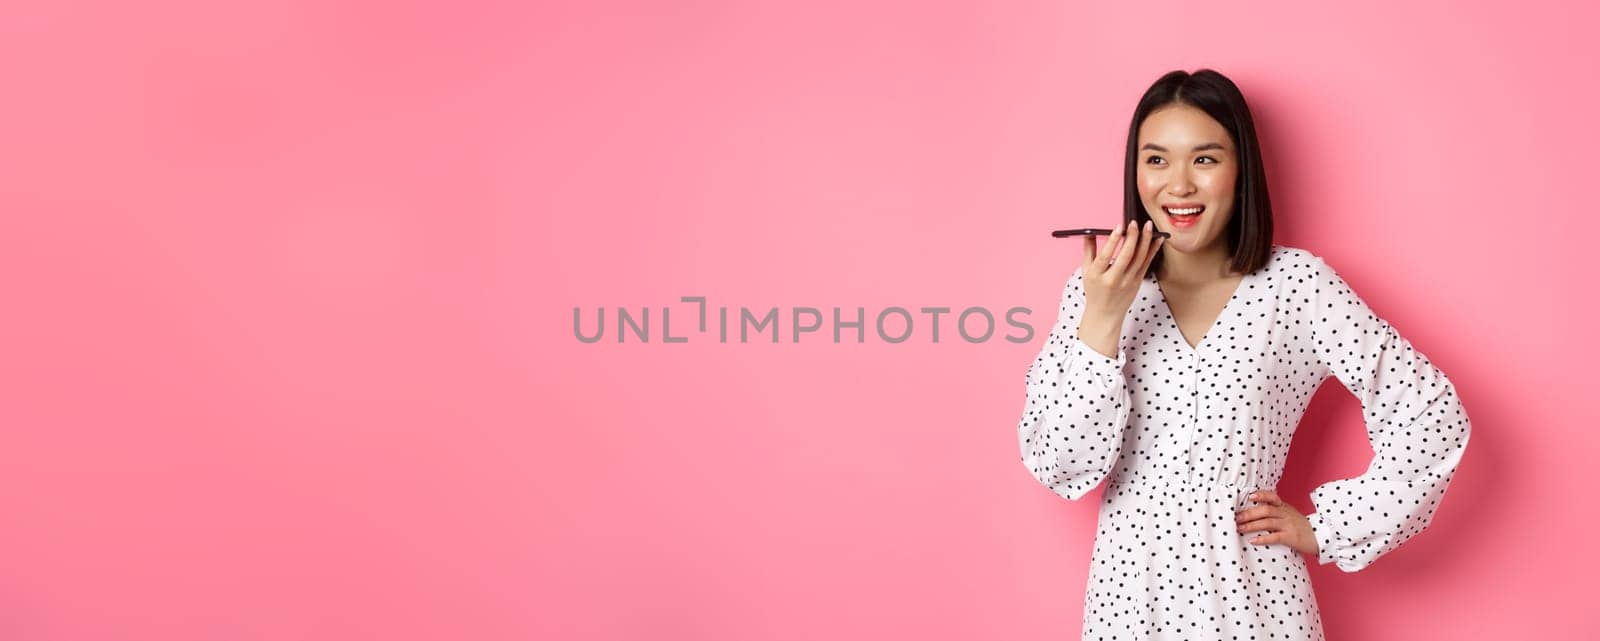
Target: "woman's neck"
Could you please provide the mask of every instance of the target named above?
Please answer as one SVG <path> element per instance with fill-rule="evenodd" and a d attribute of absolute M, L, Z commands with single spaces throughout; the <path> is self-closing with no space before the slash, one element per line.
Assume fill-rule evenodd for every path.
<path fill-rule="evenodd" d="M 1170 283 L 1181 286 L 1205 284 L 1216 280 L 1240 276 L 1231 269 L 1232 259 L 1224 243 L 1215 243 L 1200 252 L 1180 252 L 1170 247 L 1162 247 L 1162 271 L 1156 276 L 1162 283 Z"/>

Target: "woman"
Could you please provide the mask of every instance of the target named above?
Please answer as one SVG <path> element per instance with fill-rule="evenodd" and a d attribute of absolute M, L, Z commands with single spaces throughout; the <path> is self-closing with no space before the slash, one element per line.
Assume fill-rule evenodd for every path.
<path fill-rule="evenodd" d="M 1236 85 L 1213 70 L 1165 74 L 1142 97 L 1130 126 L 1126 153 L 1124 222 L 1102 248 L 1085 236 L 1082 265 L 1067 280 L 1056 325 L 1027 374 L 1027 401 L 1018 429 L 1022 460 L 1039 482 L 1072 501 L 1106 481 L 1086 591 L 1083 627 L 1085 639 L 1322 639 L 1324 632 L 1302 553 L 1351 573 L 1363 569 L 1428 526 L 1468 442 L 1470 423 L 1450 380 L 1364 303 L 1323 259 L 1303 249 L 1274 245 L 1265 174 L 1250 113 Z M 1323 484 L 1311 492 L 1312 514 L 1302 514 L 1275 492 L 1296 426 L 1314 393 L 1332 375 L 1361 400 L 1367 432 L 1376 454 L 1366 474 Z M 1172 237 L 1152 240 L 1155 229 Z"/>

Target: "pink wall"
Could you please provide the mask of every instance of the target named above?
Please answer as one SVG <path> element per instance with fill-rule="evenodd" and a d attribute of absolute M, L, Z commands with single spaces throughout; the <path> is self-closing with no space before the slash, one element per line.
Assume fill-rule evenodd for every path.
<path fill-rule="evenodd" d="M 1318 252 L 1457 383 L 1474 423 L 1473 445 L 1431 529 L 1362 573 L 1312 568 L 1331 639 L 1573 639 L 1592 632 L 1595 453 L 1594 341 L 1569 341 L 1594 309 L 1589 221 L 1597 182 L 1595 11 L 1582 3 L 1342 3 L 1336 8 L 1155 2 L 1067 6 L 937 2 L 743 3 L 466 7 L 459 3 L 47 3 L 6 7 L 0 26 L 3 348 L 0 461 L 0 636 L 9 639 L 1076 639 L 1096 505 L 1064 502 L 1029 478 L 1015 451 L 1024 375 L 1080 254 L 1045 231 L 1117 220 L 1122 136 L 1138 93 L 1165 70 L 1215 67 L 1237 80 L 1251 101 L 1264 139 L 1282 243 Z M 822 332 L 796 343 L 720 343 L 693 330 L 687 295 L 723 307 L 1031 307 L 1033 341 L 965 343 L 946 325 L 940 339 L 835 344 Z M 1332 383 L 1315 400 L 1280 490 L 1304 511 L 1316 483 L 1361 472 L 1369 456 L 1355 399 Z M 675 343 L 580 343 L 572 333 L 572 309 L 673 306 Z"/>

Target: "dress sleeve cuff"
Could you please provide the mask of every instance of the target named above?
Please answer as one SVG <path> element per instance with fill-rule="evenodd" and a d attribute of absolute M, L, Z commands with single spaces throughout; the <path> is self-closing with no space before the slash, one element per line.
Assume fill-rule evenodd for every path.
<path fill-rule="evenodd" d="M 1318 547 L 1317 562 L 1322 565 L 1330 564 L 1335 562 L 1334 549 L 1335 541 L 1332 531 L 1318 511 L 1306 516 L 1312 528 Z"/>
<path fill-rule="evenodd" d="M 1083 363 L 1094 376 L 1108 389 L 1114 386 L 1123 377 L 1123 369 L 1126 363 L 1126 353 L 1119 348 L 1116 358 L 1109 357 L 1090 347 L 1079 338 L 1073 335 L 1071 348 L 1073 351 L 1072 362 Z"/>

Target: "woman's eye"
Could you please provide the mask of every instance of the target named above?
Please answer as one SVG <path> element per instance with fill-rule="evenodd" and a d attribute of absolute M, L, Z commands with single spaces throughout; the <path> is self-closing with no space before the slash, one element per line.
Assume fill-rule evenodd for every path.
<path fill-rule="evenodd" d="M 1147 164 L 1155 164 L 1157 160 L 1164 162 L 1164 159 L 1156 156 L 1152 156 L 1146 159 Z"/>
<path fill-rule="evenodd" d="M 1212 162 L 1209 164 L 1215 164 L 1218 162 L 1216 159 L 1209 156 L 1202 156 L 1197 160 L 1208 160 Z"/>

